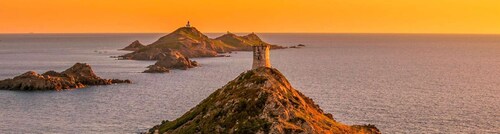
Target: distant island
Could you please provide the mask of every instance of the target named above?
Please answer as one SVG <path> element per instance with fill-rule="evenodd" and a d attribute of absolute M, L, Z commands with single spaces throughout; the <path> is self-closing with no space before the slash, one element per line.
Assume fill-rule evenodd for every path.
<path fill-rule="evenodd" d="M 20 90 L 24 91 L 47 90 L 62 90 L 76 88 L 81 88 L 85 87 L 89 85 L 108 85 L 116 83 L 131 83 L 130 80 L 108 79 L 103 79 L 97 76 L 93 71 L 90 65 L 83 63 L 76 63 L 71 67 L 61 73 L 53 71 L 48 71 L 42 74 L 39 74 L 33 71 L 29 71 L 12 79 L 6 79 L 0 81 L 0 90 Z"/>
<path fill-rule="evenodd" d="M 144 72 L 168 72 L 167 69 L 177 69 L 170 66 L 165 66 L 157 63 L 162 62 L 164 63 L 169 62 L 172 64 L 185 64 L 179 68 L 185 69 L 196 66 L 197 64 L 193 65 L 185 62 L 187 61 L 191 62 L 188 58 L 203 57 L 218 57 L 220 53 L 225 53 L 235 51 L 252 51 L 252 46 L 259 45 L 270 45 L 272 49 L 282 49 L 287 47 L 272 45 L 263 41 L 254 33 L 249 34 L 245 36 L 238 36 L 230 32 L 214 39 L 209 38 L 194 27 L 191 27 L 189 24 L 184 27 L 179 28 L 173 32 L 167 35 L 162 37 L 150 45 L 144 45 L 138 41 L 135 41 L 121 50 L 134 51 L 132 52 L 118 57 L 121 59 L 136 60 L 160 60 L 154 65 Z M 181 59 L 171 58 L 164 58 L 167 57 L 177 57 Z"/>
<path fill-rule="evenodd" d="M 333 115 L 325 112 L 309 98 L 293 88 L 288 81 L 285 76 L 276 69 L 271 68 L 269 53 L 270 46 L 266 45 L 252 46 L 253 54 L 253 63 L 252 70 L 243 73 L 210 95 L 195 107 L 190 110 L 180 117 L 172 121 L 165 120 L 160 124 L 153 127 L 147 133 L 155 134 L 196 133 L 236 133 L 255 134 L 266 133 L 279 134 L 283 133 L 292 134 L 307 133 L 305 134 L 318 133 L 345 133 L 378 134 L 382 133 L 373 125 L 355 125 L 351 126 L 340 123 L 334 120 Z"/>
<path fill-rule="evenodd" d="M 145 47 L 146 46 L 141 43 L 139 43 L 141 42 L 137 40 L 131 43 L 131 44 L 126 47 L 120 50 L 132 51 L 136 51 Z"/>

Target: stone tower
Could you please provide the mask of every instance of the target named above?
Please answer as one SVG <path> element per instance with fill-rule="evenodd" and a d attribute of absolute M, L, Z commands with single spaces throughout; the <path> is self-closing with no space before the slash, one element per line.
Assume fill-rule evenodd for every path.
<path fill-rule="evenodd" d="M 253 62 L 252 69 L 255 69 L 261 67 L 271 67 L 270 60 L 270 45 L 266 44 L 262 44 L 254 46 L 253 47 Z"/>

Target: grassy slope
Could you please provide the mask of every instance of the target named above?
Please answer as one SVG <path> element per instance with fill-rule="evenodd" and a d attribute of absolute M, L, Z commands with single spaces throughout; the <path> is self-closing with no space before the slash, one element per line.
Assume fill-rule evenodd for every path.
<path fill-rule="evenodd" d="M 353 133 L 367 133 L 377 128 L 366 126 L 348 126 L 337 122 L 328 114 L 324 114 L 313 101 L 291 87 L 286 79 L 277 69 L 261 68 L 243 73 L 238 77 L 213 93 L 194 108 L 179 118 L 170 122 L 166 121 L 159 125 L 154 127 L 151 132 L 158 128 L 160 133 L 166 132 L 171 133 L 192 133 L 196 132 L 207 133 L 219 132 L 217 133 L 246 133 L 267 132 L 271 131 L 273 124 L 285 132 L 297 132 L 308 131 L 299 124 L 307 123 L 318 132 Z M 284 110 L 287 112 L 281 112 L 278 110 Z M 274 107 L 269 108 L 272 104 Z"/>

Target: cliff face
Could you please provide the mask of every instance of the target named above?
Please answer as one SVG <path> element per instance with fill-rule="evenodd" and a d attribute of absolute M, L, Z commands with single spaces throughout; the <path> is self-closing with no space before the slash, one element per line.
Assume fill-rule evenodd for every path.
<path fill-rule="evenodd" d="M 107 79 L 103 79 L 95 75 L 90 65 L 82 63 L 77 63 L 70 68 L 60 73 L 53 71 L 49 71 L 42 74 L 38 74 L 33 71 L 29 71 L 23 74 L 12 79 L 8 79 L 0 81 L 0 89 L 9 90 L 61 90 L 75 88 L 81 88 L 87 85 L 109 85 L 115 83 L 130 83 L 130 80 Z"/>
<path fill-rule="evenodd" d="M 150 129 L 150 133 L 376 133 L 380 133 L 377 128 L 372 125 L 350 126 L 335 121 L 331 114 L 324 113 L 312 100 L 293 88 L 288 81 L 278 70 L 269 68 L 262 67 L 243 73 L 235 79 L 213 93 L 199 104 L 179 118 L 173 121 L 164 121 L 160 124 Z"/>

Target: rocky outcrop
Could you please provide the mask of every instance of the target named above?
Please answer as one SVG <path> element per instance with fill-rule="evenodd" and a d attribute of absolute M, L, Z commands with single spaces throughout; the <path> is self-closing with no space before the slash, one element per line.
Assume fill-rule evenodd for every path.
<path fill-rule="evenodd" d="M 262 43 L 269 44 L 264 42 L 255 34 L 250 34 L 246 36 L 237 36 L 233 34 L 227 34 L 220 37 L 216 39 L 212 39 L 203 34 L 194 27 L 182 27 L 167 35 L 162 37 L 153 43 L 128 54 L 122 55 L 120 59 L 145 60 L 159 60 L 159 54 L 164 52 L 169 49 L 177 50 L 183 55 L 188 58 L 201 57 L 217 57 L 218 53 L 222 53 L 234 51 L 252 51 L 251 45 L 262 44 Z M 285 48 L 277 45 L 272 45 L 271 49 L 281 48 Z"/>
<path fill-rule="evenodd" d="M 158 59 L 159 59 L 155 64 L 148 67 L 149 69 L 143 72 L 146 73 L 162 73 L 169 72 L 169 69 L 178 69 L 187 70 L 188 68 L 192 68 L 198 66 L 197 62 L 196 61 L 192 61 L 188 58 L 182 55 L 179 51 L 170 49 L 168 49 L 158 55 Z"/>
<path fill-rule="evenodd" d="M 291 46 L 288 48 L 302 48 L 306 46 L 303 44 L 299 44 L 296 46 Z"/>
<path fill-rule="evenodd" d="M 126 47 L 120 50 L 135 51 L 136 51 L 145 47 L 145 45 L 144 45 L 137 40 L 131 43 L 131 44 Z"/>
<path fill-rule="evenodd" d="M 148 70 L 143 71 L 143 73 L 169 73 L 170 71 L 170 69 L 162 66 L 154 65 L 150 65 L 152 66 L 148 66 Z"/>
<path fill-rule="evenodd" d="M 151 49 L 135 51 L 131 53 L 121 56 L 123 58 L 121 59 L 139 60 L 159 60 L 161 56 L 161 54 L 170 50 L 169 48 L 149 48 Z"/>
<path fill-rule="evenodd" d="M 334 120 L 331 114 L 323 112 L 312 100 L 293 88 L 285 77 L 276 69 L 261 67 L 241 74 L 235 79 L 231 81 L 221 88 L 217 90 L 195 107 L 190 110 L 182 116 L 172 121 L 162 121 L 162 123 L 150 129 L 148 133 L 251 133 L 308 133 L 368 133 L 377 134 L 381 132 L 373 125 L 357 125 L 351 126 L 340 123 Z"/>
<path fill-rule="evenodd" d="M 23 74 L 12 79 L 8 79 L 0 81 L 0 89 L 7 90 L 61 90 L 75 88 L 82 88 L 88 85 L 109 85 L 115 83 L 130 83 L 130 80 L 108 79 L 103 79 L 97 76 L 89 65 L 84 63 L 77 63 L 70 68 L 60 73 L 53 71 L 49 71 L 42 74 L 38 74 L 33 71 L 29 71 Z"/>

